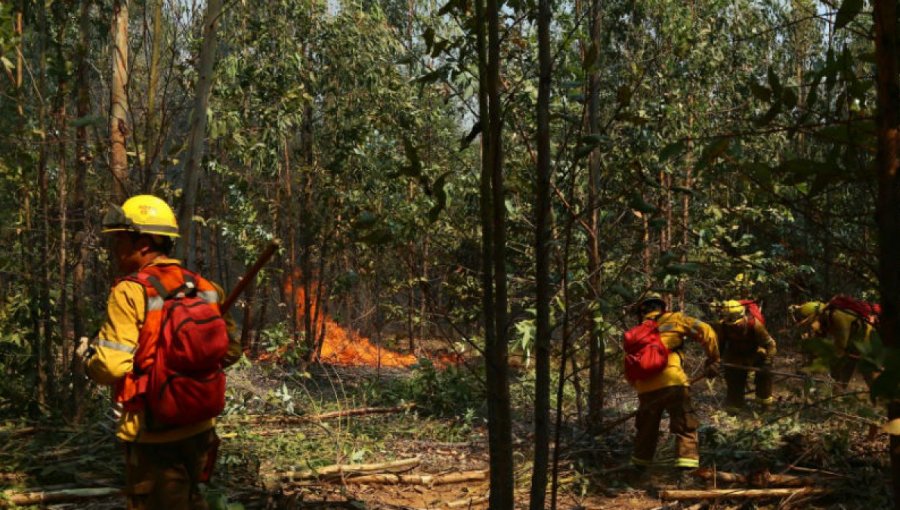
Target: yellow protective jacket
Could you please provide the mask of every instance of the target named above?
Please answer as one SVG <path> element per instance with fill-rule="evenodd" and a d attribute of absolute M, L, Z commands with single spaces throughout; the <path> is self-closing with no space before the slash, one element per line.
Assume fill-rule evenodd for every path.
<path fill-rule="evenodd" d="M 708 359 L 718 361 L 719 355 L 717 337 L 712 327 L 704 322 L 679 312 L 664 313 L 652 312 L 645 316 L 642 320 L 653 319 L 658 323 L 661 339 L 671 352 L 667 367 L 657 375 L 644 380 L 635 381 L 633 385 L 639 394 L 648 392 L 671 386 L 690 386 L 689 379 L 683 368 L 683 348 L 686 337 L 699 342 L 703 346 Z"/>
<path fill-rule="evenodd" d="M 837 356 L 844 356 L 847 350 L 856 342 L 868 342 L 874 329 L 866 320 L 850 312 L 826 307 L 816 314 L 803 321 L 801 325 L 808 325 L 809 329 L 813 336 L 824 337 L 832 341 Z"/>
<path fill-rule="evenodd" d="M 764 352 L 767 357 L 772 358 L 776 353 L 776 343 L 762 323 L 756 320 L 750 321 L 746 317 L 734 322 L 719 321 L 714 326 L 720 347 L 722 356 L 726 361 L 743 363 L 747 362 L 759 352 Z"/>
<path fill-rule="evenodd" d="M 140 331 L 146 317 L 147 299 L 144 286 L 134 281 L 121 280 L 111 289 L 107 304 L 107 317 L 97 337 L 91 343 L 94 353 L 85 362 L 86 373 L 92 380 L 105 385 L 114 385 L 132 371 L 134 354 L 137 349 Z M 161 431 L 145 431 L 144 411 L 134 412 L 124 412 L 120 415 L 116 434 L 119 439 L 129 442 L 153 443 L 174 442 L 194 435 L 214 427 L 214 420 L 209 420 L 183 427 Z M 225 360 L 226 367 L 232 364 L 241 357 L 241 345 L 231 333 L 229 347 Z M 161 256 L 148 265 L 163 264 L 181 264 L 177 260 Z M 223 303 L 225 296 L 220 286 L 213 284 L 218 294 L 218 301 Z M 233 321 L 226 315 L 230 334 L 233 329 Z"/>

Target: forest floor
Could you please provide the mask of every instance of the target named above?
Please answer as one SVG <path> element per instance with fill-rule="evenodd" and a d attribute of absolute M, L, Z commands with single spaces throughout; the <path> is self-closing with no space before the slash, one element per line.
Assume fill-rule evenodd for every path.
<path fill-rule="evenodd" d="M 276 364 L 243 364 L 230 372 L 229 406 L 217 429 L 222 439 L 216 477 L 208 499 L 215 500 L 214 509 L 382 508 L 391 509 L 487 508 L 487 433 L 476 390 L 478 367 L 442 370 L 313 367 L 305 372 Z M 841 396 L 821 373 L 813 378 L 776 377 L 776 403 L 766 411 L 752 404 L 736 414 L 723 411 L 724 380 L 702 381 L 693 386 L 693 397 L 700 419 L 701 464 L 708 470 L 747 475 L 749 480 L 730 485 L 694 477 L 683 480 L 665 463 L 673 457 L 673 443 L 664 420 L 656 465 L 642 481 L 625 477 L 633 439 L 633 419 L 592 436 L 572 424 L 560 430 L 557 508 L 590 509 L 887 508 L 890 504 L 887 437 L 869 425 L 879 422 L 880 409 L 868 402 L 861 377 L 855 378 L 847 396 Z M 113 421 L 104 415 L 83 426 L 52 425 L 9 419 L 0 426 L 0 505 L 39 490 L 55 494 L 87 487 L 121 487 L 122 453 L 112 437 Z M 829 494 L 817 496 L 802 492 L 754 499 L 729 498 L 676 501 L 661 499 L 667 489 L 745 488 L 760 489 L 784 482 L 825 489 Z M 532 423 L 527 410 L 514 415 L 517 508 L 527 508 L 531 471 Z M 610 374 L 607 408 L 607 423 L 634 410 L 637 403 L 633 390 Z M 43 508 L 111 509 L 124 507 L 120 496 L 43 504 Z M 517 409 L 526 409 L 534 386 L 523 370 L 512 386 Z M 800 356 L 780 355 L 775 370 L 799 374 Z M 565 423 L 577 423 L 578 410 L 565 408 Z M 329 476 L 329 466 L 344 466 Z M 376 476 L 357 478 L 363 470 Z M 360 414 L 339 416 L 354 408 Z M 97 391 L 97 404 L 106 397 Z"/>

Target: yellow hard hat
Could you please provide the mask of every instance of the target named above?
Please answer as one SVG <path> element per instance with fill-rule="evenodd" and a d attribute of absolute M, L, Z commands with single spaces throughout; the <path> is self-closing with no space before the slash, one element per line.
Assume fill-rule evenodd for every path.
<path fill-rule="evenodd" d="M 173 238 L 179 238 L 178 227 L 175 215 L 167 203 L 160 198 L 150 195 L 136 195 L 125 201 L 121 207 L 113 206 L 109 209 L 104 217 L 101 232 L 105 234 L 117 232 L 133 232 L 141 234 L 158 235 Z"/>
<path fill-rule="evenodd" d="M 721 303 L 721 312 L 725 320 L 736 322 L 743 318 L 745 314 L 745 308 L 738 300 L 728 300 Z"/>
<path fill-rule="evenodd" d="M 799 314 L 805 318 L 810 317 L 819 313 L 825 306 L 824 302 L 816 301 L 810 301 L 803 304 L 796 308 L 796 310 Z"/>

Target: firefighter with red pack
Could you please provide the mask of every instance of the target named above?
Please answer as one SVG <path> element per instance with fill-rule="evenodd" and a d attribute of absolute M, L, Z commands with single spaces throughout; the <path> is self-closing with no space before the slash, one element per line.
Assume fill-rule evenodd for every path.
<path fill-rule="evenodd" d="M 811 301 L 798 305 L 792 305 L 789 309 L 797 326 L 802 329 L 804 341 L 810 338 L 824 338 L 830 342 L 834 350 L 834 356 L 830 369 L 831 375 L 841 388 L 846 389 L 855 372 L 859 358 L 858 343 L 868 343 L 877 326 L 881 310 L 879 305 L 859 300 L 843 295 L 837 295 L 827 302 Z M 867 384 L 871 384 L 875 374 L 867 373 L 863 375 Z"/>
<path fill-rule="evenodd" d="M 639 474 L 648 466 L 652 465 L 659 437 L 659 428 L 663 412 L 669 413 L 670 431 L 675 437 L 676 451 L 675 467 L 686 470 L 699 467 L 699 455 L 697 429 L 699 422 L 690 398 L 690 381 L 685 371 L 683 362 L 685 341 L 690 338 L 700 343 L 706 354 L 706 372 L 708 376 L 716 376 L 719 357 L 718 343 L 714 330 L 704 322 L 679 312 L 667 312 L 665 302 L 659 294 L 650 293 L 639 302 L 636 310 L 643 323 L 626 333 L 625 343 L 630 343 L 636 333 L 653 335 L 652 341 L 644 342 L 648 347 L 660 340 L 669 356 L 657 370 L 633 370 L 629 358 L 635 359 L 636 352 L 626 356 L 626 373 L 630 383 L 638 391 L 639 405 L 635 421 L 636 433 L 631 461 L 635 472 Z"/>
<path fill-rule="evenodd" d="M 168 257 L 179 231 L 174 213 L 165 201 L 151 195 L 138 195 L 127 200 L 121 207 L 113 206 L 104 218 L 102 232 L 111 238 L 110 256 L 119 273 L 107 300 L 107 317 L 96 339 L 83 341 L 79 349 L 88 376 L 96 382 L 113 387 L 115 405 L 119 416 L 116 435 L 125 445 L 125 466 L 127 506 L 129 510 L 204 510 L 208 507 L 198 487 L 211 473 L 219 440 L 215 432 L 215 417 L 224 405 L 224 367 L 234 363 L 241 355 L 240 344 L 229 335 L 219 307 L 225 297 L 221 288 L 198 275 L 184 269 L 178 260 Z"/>
<path fill-rule="evenodd" d="M 777 349 L 776 343 L 765 327 L 765 322 L 758 304 L 751 300 L 727 300 L 719 305 L 720 318 L 713 326 L 719 339 L 724 365 L 724 376 L 727 387 L 725 406 L 732 411 L 745 406 L 745 392 L 749 370 L 740 367 L 755 368 L 754 379 L 756 401 L 766 407 L 773 403 L 773 380 L 771 372 L 772 363 Z"/>

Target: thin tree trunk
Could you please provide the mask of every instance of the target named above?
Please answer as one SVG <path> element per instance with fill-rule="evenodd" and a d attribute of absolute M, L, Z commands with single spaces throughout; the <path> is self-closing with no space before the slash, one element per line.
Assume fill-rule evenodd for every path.
<path fill-rule="evenodd" d="M 58 214 L 59 222 L 58 281 L 57 285 L 60 290 L 59 305 L 59 321 L 62 355 L 62 366 L 69 366 L 69 352 L 73 351 L 70 333 L 70 319 L 69 315 L 67 275 L 68 263 L 68 237 L 68 180 L 67 147 L 67 111 L 68 77 L 67 73 L 61 73 L 58 81 L 55 102 L 55 118 L 58 147 Z M 56 56 L 60 62 L 64 62 L 63 42 L 68 20 L 67 16 L 55 16 L 57 24 Z"/>
<path fill-rule="evenodd" d="M 900 348 L 900 333 L 898 329 L 900 309 L 900 267 L 897 262 L 900 258 L 900 178 L 898 171 L 900 167 L 900 81 L 898 74 L 897 0 L 874 0 L 873 11 L 875 28 L 876 74 L 878 107 L 876 119 L 878 145 L 876 159 L 878 174 L 878 191 L 876 219 L 879 230 L 879 246 L 880 266 L 879 277 L 882 312 L 880 323 L 880 334 L 884 343 L 894 349 Z M 895 508 L 900 508 L 900 436 L 891 435 L 889 449 Z M 900 418 L 900 402 L 895 401 L 888 404 L 888 419 L 892 420 Z"/>
<path fill-rule="evenodd" d="M 490 174 L 493 247 L 492 253 L 494 294 L 494 338 L 485 346 L 487 390 L 490 397 L 488 401 L 488 418 L 491 477 L 490 507 L 495 510 L 513 509 L 514 503 L 514 478 L 510 406 L 507 330 L 507 310 L 508 304 L 506 262 L 506 210 L 504 190 L 502 132 L 503 128 L 503 116 L 500 92 L 500 11 L 499 0 L 487 0 L 485 14 L 487 25 L 488 52 L 486 81 L 488 104 L 488 170 Z"/>
<path fill-rule="evenodd" d="M 52 336 L 50 332 L 50 261 L 48 257 L 50 241 L 49 200 L 49 185 L 47 143 L 47 126 L 45 98 L 47 74 L 46 51 L 46 43 L 48 36 L 46 5 L 40 3 L 37 9 L 39 50 L 38 81 L 39 98 L 38 123 L 41 132 L 45 133 L 40 142 L 38 165 L 38 206 L 41 217 L 37 246 L 39 253 L 39 280 L 37 288 L 38 296 L 38 308 L 35 312 L 37 320 L 35 331 L 38 351 L 38 401 L 42 406 L 48 404 L 53 392 L 53 355 Z"/>
<path fill-rule="evenodd" d="M 593 300 L 596 304 L 600 296 L 602 283 L 600 241 L 600 213 L 599 195 L 601 188 L 601 172 L 599 151 L 596 147 L 590 154 L 589 165 L 589 175 L 588 204 L 591 231 L 589 237 L 588 264 L 590 285 Z M 598 427 L 602 421 L 602 410 L 604 405 L 605 391 L 603 380 L 605 376 L 605 354 L 601 329 L 597 325 L 597 321 L 592 320 L 589 329 L 589 358 L 588 423 L 589 428 Z M 600 80 L 599 58 L 600 52 L 600 0 L 592 0 L 590 4 L 591 35 L 590 42 L 592 48 L 591 53 L 596 56 L 593 62 L 584 62 L 589 71 L 588 90 L 588 130 L 590 135 L 599 134 L 599 102 Z M 598 313 L 597 309 L 590 307 L 591 313 Z"/>
<path fill-rule="evenodd" d="M 179 245 L 178 257 L 187 261 L 190 266 L 193 261 L 193 254 L 187 252 L 187 248 L 192 245 L 191 241 L 194 231 L 193 220 L 206 137 L 207 119 L 206 113 L 213 82 L 213 75 L 217 44 L 217 28 L 222 8 L 223 0 L 208 0 L 203 22 L 203 40 L 201 45 L 197 68 L 198 78 L 193 103 L 191 126 L 187 144 L 187 159 L 184 168 L 183 197 L 179 211 L 179 224 L 182 241 Z"/>
<path fill-rule="evenodd" d="M 20 117 L 24 117 L 24 107 L 22 99 L 23 98 L 22 91 L 24 59 L 23 15 L 24 5 L 24 0 L 20 0 L 17 4 L 17 10 L 15 14 L 15 23 L 14 32 L 18 39 L 18 45 L 16 71 L 17 110 Z"/>
<path fill-rule="evenodd" d="M 530 509 L 541 510 L 545 507 L 550 435 L 550 348 L 551 344 L 550 309 L 551 292 L 549 278 L 549 252 L 551 237 L 551 215 L 550 202 L 551 166 L 549 116 L 550 91 L 552 76 L 552 60 L 550 46 L 550 25 L 552 16 L 550 0 L 540 0 L 538 8 L 538 48 L 539 70 L 537 108 L 536 117 L 537 123 L 536 143 L 537 153 L 535 225 L 536 281 L 535 387 L 534 437 L 534 459 L 530 497 Z"/>
<path fill-rule="evenodd" d="M 128 166 L 126 150 L 126 146 L 129 130 L 127 117 L 128 113 L 128 106 L 126 89 L 128 80 L 128 0 L 114 0 L 113 7 L 112 34 L 113 39 L 112 56 L 112 70 L 110 114 L 110 168 L 113 180 L 113 190 L 116 201 L 121 204 L 128 197 Z"/>
<path fill-rule="evenodd" d="M 144 191 L 150 191 L 152 170 L 160 152 L 159 142 L 161 138 L 156 113 L 156 99 L 159 80 L 159 65 L 163 34 L 162 27 L 162 14 L 163 0 L 153 0 L 153 11 L 151 42 L 151 53 L 149 65 L 149 73 L 147 95 L 146 130 L 144 154 L 145 158 L 144 170 Z"/>

